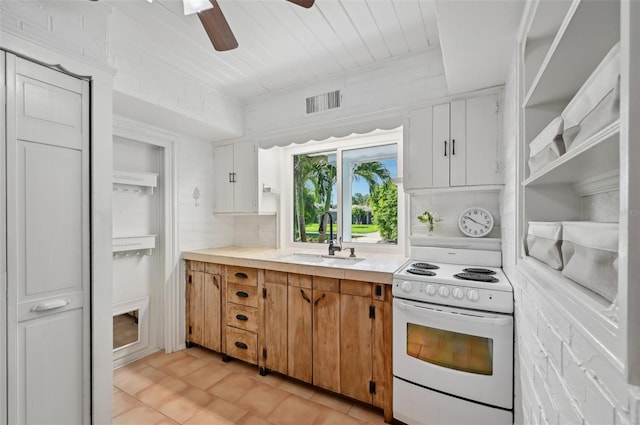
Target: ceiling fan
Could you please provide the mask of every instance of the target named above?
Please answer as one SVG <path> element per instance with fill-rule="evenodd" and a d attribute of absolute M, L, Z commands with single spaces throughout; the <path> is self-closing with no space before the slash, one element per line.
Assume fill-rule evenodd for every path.
<path fill-rule="evenodd" d="M 238 43 L 231 29 L 216 0 L 183 0 L 185 16 L 196 12 L 206 32 L 214 47 L 218 51 L 225 51 L 234 49 L 238 47 Z M 305 8 L 311 8 L 316 0 L 286 0 L 292 3 Z"/>

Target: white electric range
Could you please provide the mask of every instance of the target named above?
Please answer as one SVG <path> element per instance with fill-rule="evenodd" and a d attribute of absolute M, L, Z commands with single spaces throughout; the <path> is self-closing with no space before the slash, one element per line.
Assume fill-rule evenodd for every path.
<path fill-rule="evenodd" d="M 409 424 L 512 424 L 513 418 L 513 288 L 501 269 L 501 252 L 489 251 L 424 247 L 412 247 L 409 261 L 394 274 L 393 291 L 393 329 L 394 417 Z"/>

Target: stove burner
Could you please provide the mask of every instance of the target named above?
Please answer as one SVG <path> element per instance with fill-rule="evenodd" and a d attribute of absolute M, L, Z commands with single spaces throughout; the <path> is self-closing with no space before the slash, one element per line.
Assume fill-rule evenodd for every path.
<path fill-rule="evenodd" d="M 465 272 L 476 274 L 491 275 L 495 275 L 496 273 L 495 271 L 483 268 L 466 268 L 462 270 Z"/>
<path fill-rule="evenodd" d="M 431 271 L 419 268 L 411 268 L 406 270 L 407 273 L 418 275 L 427 276 L 434 276 L 437 274 Z"/>
<path fill-rule="evenodd" d="M 420 269 L 429 270 L 435 270 L 441 268 L 438 266 L 433 264 L 427 263 L 417 262 L 419 263 L 413 263 L 411 266 L 411 267 Z"/>
<path fill-rule="evenodd" d="M 458 273 L 453 276 L 457 278 L 463 280 L 475 281 L 491 283 L 495 283 L 499 281 L 498 279 L 492 276 L 486 274 L 474 273 L 470 273 Z"/>

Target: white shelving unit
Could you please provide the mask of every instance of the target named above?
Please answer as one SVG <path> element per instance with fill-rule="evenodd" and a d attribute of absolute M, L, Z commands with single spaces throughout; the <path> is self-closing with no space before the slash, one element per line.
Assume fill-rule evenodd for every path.
<path fill-rule="evenodd" d="M 153 250 L 156 246 L 156 235 L 139 235 L 141 236 L 113 237 L 113 251 L 114 257 L 125 256 L 133 254 L 141 254 L 149 256 L 153 254 Z"/>
<path fill-rule="evenodd" d="M 636 160 L 627 155 L 631 138 L 628 130 L 635 118 L 621 117 L 534 173 L 528 171 L 529 144 L 554 119 L 558 117 L 614 46 L 619 42 L 628 49 L 623 54 L 621 64 L 638 63 L 637 52 L 629 48 L 634 42 L 621 22 L 625 20 L 639 24 L 620 10 L 630 5 L 614 0 L 578 0 L 554 2 L 535 0 L 528 13 L 521 49 L 521 118 L 519 159 L 520 179 L 518 210 L 518 241 L 526 239 L 527 223 L 533 221 L 556 221 L 596 220 L 586 205 L 593 205 L 588 197 L 603 194 L 598 200 L 600 207 L 609 210 L 607 221 L 620 221 L 619 250 L 618 301 L 612 303 L 536 260 L 526 256 L 524 244 L 519 245 L 518 269 L 527 279 L 551 304 L 572 320 L 572 325 L 581 329 L 613 364 L 622 371 L 626 369 L 630 376 L 640 371 L 640 363 L 631 361 L 627 354 L 637 349 L 640 339 L 631 332 L 640 325 L 628 312 L 636 305 L 628 298 L 630 291 L 628 271 L 635 267 L 627 263 L 627 258 L 633 258 L 627 236 L 631 223 L 624 223 L 620 212 L 628 208 L 631 183 L 624 175 Z M 637 77 L 623 66 L 621 70 L 621 81 L 632 80 Z M 624 112 L 625 102 L 632 104 L 628 97 L 638 96 L 638 92 L 622 95 L 620 108 Z"/>

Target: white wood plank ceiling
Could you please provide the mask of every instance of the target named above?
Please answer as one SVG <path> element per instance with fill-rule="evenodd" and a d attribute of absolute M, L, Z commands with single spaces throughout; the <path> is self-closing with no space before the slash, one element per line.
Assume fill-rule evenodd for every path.
<path fill-rule="evenodd" d="M 235 97 L 245 99 L 310 82 L 314 80 L 427 49 L 440 44 L 433 0 L 317 0 L 313 8 L 305 9 L 283 0 L 219 0 L 220 6 L 239 43 L 239 48 L 225 52 L 215 52 L 196 15 L 183 16 L 181 0 L 154 0 L 152 4 L 144 0 L 111 0 L 110 4 L 129 19 L 137 29 L 153 35 L 153 47 L 161 58 L 210 86 Z"/>

